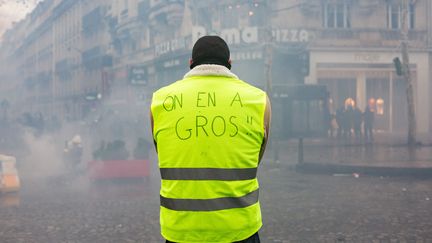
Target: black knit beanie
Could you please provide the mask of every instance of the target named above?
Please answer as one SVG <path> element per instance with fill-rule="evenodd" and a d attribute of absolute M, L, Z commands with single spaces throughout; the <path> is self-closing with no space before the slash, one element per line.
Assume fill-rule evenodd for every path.
<path fill-rule="evenodd" d="M 217 36 L 204 36 L 197 40 L 193 47 L 192 54 L 192 62 L 189 69 L 191 69 L 198 65 L 205 64 L 215 64 L 222 65 L 231 70 L 231 64 L 229 63 L 230 57 L 230 52 L 227 44 L 221 37 Z"/>

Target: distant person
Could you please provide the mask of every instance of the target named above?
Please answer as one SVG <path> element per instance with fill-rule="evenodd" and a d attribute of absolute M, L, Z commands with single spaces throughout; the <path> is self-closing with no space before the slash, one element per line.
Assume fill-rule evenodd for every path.
<path fill-rule="evenodd" d="M 344 126 L 343 130 L 344 138 L 350 138 L 352 137 L 352 133 L 354 116 L 354 110 L 352 105 L 348 105 L 346 109 L 343 114 L 343 122 Z"/>
<path fill-rule="evenodd" d="M 371 109 L 369 105 L 367 105 L 363 114 L 364 124 L 364 133 L 366 142 L 370 142 L 373 141 L 373 134 L 374 118 L 375 114 L 373 110 Z"/>
<path fill-rule="evenodd" d="M 337 136 L 338 126 L 337 122 L 336 121 L 336 116 L 335 114 L 331 114 L 330 129 L 330 137 L 334 138 L 335 137 Z"/>
<path fill-rule="evenodd" d="M 66 142 L 63 155 L 66 165 L 67 169 L 72 173 L 77 173 L 78 171 L 79 166 L 81 162 L 83 153 L 82 141 L 80 135 L 75 135 L 70 141 Z"/>
<path fill-rule="evenodd" d="M 361 133 L 362 117 L 362 113 L 360 109 L 356 106 L 353 110 L 353 128 L 356 140 L 361 138 Z"/>
<path fill-rule="evenodd" d="M 161 233 L 167 242 L 194 242 L 198 243 L 221 242 L 227 243 L 231 242 L 260 243 L 258 232 L 262 225 L 260 204 L 258 199 L 259 189 L 257 170 L 264 151 L 269 131 L 270 115 L 270 102 L 265 92 L 241 80 L 230 71 L 231 65 L 229 48 L 224 40 L 217 36 L 204 36 L 194 44 L 190 66 L 191 70 L 182 79 L 160 89 L 153 94 L 151 109 L 151 121 L 154 141 L 158 155 L 161 175 L 160 206 L 160 215 Z"/>
<path fill-rule="evenodd" d="M 342 106 L 336 110 L 335 117 L 337 125 L 337 137 L 339 138 L 343 137 L 344 123 L 344 110 L 345 110 L 343 106 Z"/>
<path fill-rule="evenodd" d="M 324 118 L 325 126 L 327 133 L 327 135 L 331 138 L 333 137 L 333 133 L 332 120 L 332 114 L 331 114 L 329 109 L 327 107 L 324 111 Z"/>

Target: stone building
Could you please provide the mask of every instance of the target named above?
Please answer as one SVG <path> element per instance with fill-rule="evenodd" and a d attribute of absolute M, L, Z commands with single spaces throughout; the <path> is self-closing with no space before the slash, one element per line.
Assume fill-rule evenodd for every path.
<path fill-rule="evenodd" d="M 46 118 L 55 116 L 66 119 L 78 119 L 89 113 L 94 105 L 94 101 L 101 95 L 103 85 L 107 77 L 104 72 L 104 68 L 112 65 L 112 61 L 107 50 L 110 41 L 103 17 L 107 9 L 107 1 L 46 0 L 39 3 L 35 9 L 13 28 L 6 33 L 2 46 L 3 60 L 6 64 L 2 73 L 9 78 L 4 82 L 13 84 L 14 95 L 13 100 L 14 110 L 18 113 L 40 113 Z"/>
<path fill-rule="evenodd" d="M 27 87 L 16 99 L 16 103 L 31 104 L 31 110 L 78 119 L 98 112 L 98 105 L 102 103 L 120 107 L 134 107 L 141 112 L 150 101 L 152 92 L 157 88 L 181 78 L 188 70 L 191 48 L 196 39 L 205 34 L 219 34 L 230 44 L 234 72 L 243 79 L 257 86 L 270 91 L 271 87 L 299 84 L 325 84 L 330 94 L 330 106 L 333 111 L 351 99 L 362 111 L 370 99 L 374 99 L 377 111 L 376 129 L 390 132 L 405 132 L 407 127 L 405 85 L 402 79 L 394 71 L 393 58 L 401 56 L 400 52 L 402 17 L 402 0 L 365 0 L 361 1 L 347 0 L 225 0 L 221 1 L 175 0 L 112 0 L 106 1 L 74 0 L 45 0 L 28 17 L 7 33 L 5 38 L 14 51 L 9 63 L 17 70 L 23 70 L 14 81 L 16 89 Z M 420 134 L 432 134 L 432 109 L 430 103 L 432 68 L 432 2 L 427 0 L 410 1 L 407 17 L 410 58 L 415 92 L 418 128 Z"/>
<path fill-rule="evenodd" d="M 305 83 L 326 85 L 330 93 L 330 104 L 333 112 L 339 107 L 344 106 L 347 100 L 353 100 L 362 111 L 370 99 L 374 100 L 377 112 L 376 121 L 377 130 L 393 132 L 403 132 L 407 129 L 405 86 L 402 78 L 396 75 L 394 70 L 393 59 L 401 56 L 400 51 L 402 19 L 402 0 L 385 1 L 369 0 L 361 1 L 341 0 L 337 1 L 323 0 L 295 1 L 190 1 L 137 1 L 144 6 L 149 6 L 148 11 L 143 11 L 138 14 L 148 21 L 145 29 L 149 34 L 150 49 L 144 47 L 145 52 L 137 56 L 143 73 L 147 76 L 147 92 L 182 77 L 188 68 L 187 61 L 190 57 L 191 46 L 199 36 L 213 33 L 221 35 L 229 44 L 232 51 L 233 69 L 240 77 L 257 86 L 267 89 L 271 86 Z M 429 94 L 432 88 L 429 84 L 430 77 L 430 53 L 431 1 L 416 1 L 410 3 L 407 8 L 408 35 L 412 74 L 414 78 L 418 128 L 419 134 L 428 134 L 432 127 Z M 271 60 L 271 75 L 267 74 L 266 64 Z"/>
<path fill-rule="evenodd" d="M 316 20 L 316 25 L 320 24 L 322 29 L 317 32 L 315 40 L 309 45 L 310 55 L 310 76 L 306 79 L 306 83 L 317 83 L 326 84 L 333 100 L 333 109 L 342 106 L 347 98 L 352 98 L 360 109 L 364 109 L 369 99 L 376 100 L 376 129 L 393 132 L 402 132 L 407 130 L 407 110 L 404 80 L 396 75 L 392 61 L 396 57 L 401 57 L 400 51 L 402 20 L 402 1 L 371 1 L 328 1 L 321 4 L 320 11 L 309 17 Z M 431 90 L 429 83 L 431 77 L 428 69 L 430 62 L 428 55 L 428 28 L 430 29 L 431 1 L 417 1 L 409 4 L 407 17 L 410 58 L 416 102 L 418 132 L 423 135 L 431 130 L 430 121 L 429 94 Z"/>
<path fill-rule="evenodd" d="M 4 60 L 5 65 L 2 74 L 6 74 L 8 78 L 2 81 L 9 83 L 11 88 L 12 111 L 16 113 L 30 112 L 39 113 L 49 113 L 51 110 L 52 95 L 53 59 L 52 30 L 45 23 L 49 22 L 50 16 L 54 6 L 55 0 L 50 1 L 46 0 L 43 4 L 39 4 L 26 18 L 17 24 L 5 34 L 2 46 L 2 53 L 7 55 Z"/>

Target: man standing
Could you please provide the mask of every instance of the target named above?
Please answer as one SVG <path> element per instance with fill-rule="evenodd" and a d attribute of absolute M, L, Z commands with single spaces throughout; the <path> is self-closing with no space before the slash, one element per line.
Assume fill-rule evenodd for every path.
<path fill-rule="evenodd" d="M 365 109 L 363 116 L 364 122 L 364 129 L 365 141 L 369 143 L 371 143 L 373 140 L 373 130 L 374 116 L 375 112 L 371 104 L 368 104 Z M 368 103 L 372 103 L 371 101 Z"/>
<path fill-rule="evenodd" d="M 204 36 L 197 41 L 193 48 L 190 63 L 191 70 L 180 80 L 160 89 L 153 94 L 151 109 L 154 142 L 157 150 L 161 175 L 160 206 L 161 235 L 169 242 L 259 242 L 258 231 L 262 225 L 260 206 L 258 199 L 259 184 L 257 178 L 257 168 L 264 152 L 268 136 L 271 112 L 270 103 L 265 92 L 242 81 L 230 71 L 231 65 L 229 48 L 223 39 L 217 36 Z"/>

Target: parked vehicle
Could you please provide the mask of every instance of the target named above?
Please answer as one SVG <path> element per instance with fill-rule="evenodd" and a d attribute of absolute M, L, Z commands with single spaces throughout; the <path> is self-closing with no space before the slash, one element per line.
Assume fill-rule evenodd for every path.
<path fill-rule="evenodd" d="M 0 154 L 0 192 L 2 193 L 13 192 L 18 192 L 20 188 L 20 181 L 16 167 L 16 158 L 12 156 L 8 156 L 3 154 Z"/>

